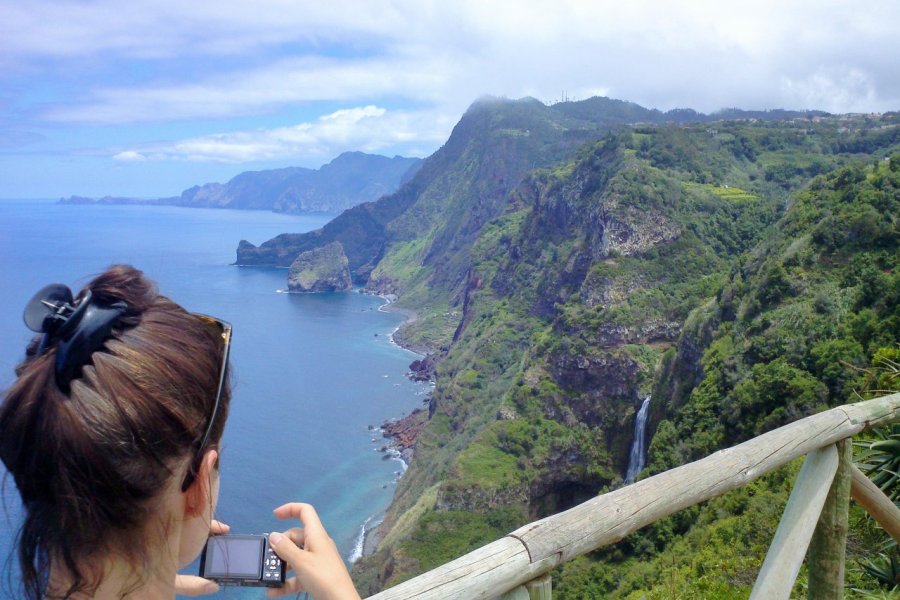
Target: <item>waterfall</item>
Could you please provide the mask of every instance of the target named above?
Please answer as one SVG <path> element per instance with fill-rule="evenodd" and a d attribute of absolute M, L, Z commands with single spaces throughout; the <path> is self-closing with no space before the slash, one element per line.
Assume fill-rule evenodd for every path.
<path fill-rule="evenodd" d="M 644 468 L 646 457 L 646 430 L 647 416 L 650 400 L 649 396 L 644 399 L 635 419 L 634 433 L 625 480 L 626 485 L 633 483 L 637 475 Z"/>

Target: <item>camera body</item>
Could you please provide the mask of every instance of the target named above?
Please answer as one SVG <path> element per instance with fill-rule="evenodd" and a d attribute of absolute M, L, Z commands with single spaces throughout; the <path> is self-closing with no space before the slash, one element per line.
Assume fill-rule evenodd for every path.
<path fill-rule="evenodd" d="M 223 585 L 263 587 L 283 587 L 285 579 L 285 564 L 268 544 L 268 534 L 229 535 L 210 536 L 201 555 L 200 564 L 200 576 Z"/>

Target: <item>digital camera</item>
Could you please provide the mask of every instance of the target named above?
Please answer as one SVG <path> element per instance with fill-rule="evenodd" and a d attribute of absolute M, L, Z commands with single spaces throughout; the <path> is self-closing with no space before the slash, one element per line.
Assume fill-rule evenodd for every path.
<path fill-rule="evenodd" d="M 216 535 L 209 538 L 200 558 L 200 576 L 223 585 L 266 587 L 283 587 L 285 580 L 285 565 L 269 545 L 267 533 L 256 535 Z"/>

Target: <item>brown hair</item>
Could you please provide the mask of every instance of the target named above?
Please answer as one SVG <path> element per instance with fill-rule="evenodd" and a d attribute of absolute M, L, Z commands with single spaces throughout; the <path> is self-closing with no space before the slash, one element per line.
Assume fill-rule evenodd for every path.
<path fill-rule="evenodd" d="M 133 267 L 117 264 L 86 285 L 79 298 L 90 290 L 94 299 L 103 302 L 124 301 L 128 306 L 104 346 L 93 354 L 67 395 L 58 388 L 54 375 L 55 348 L 29 358 L 17 369 L 18 379 L 7 392 L 0 413 L 0 457 L 14 478 L 27 514 L 16 541 L 26 597 L 35 600 L 46 596 L 51 562 L 65 569 L 72 584 L 62 597 L 96 590 L 103 575 L 86 569 L 91 560 L 112 551 L 127 558 L 137 571 L 150 558 L 143 540 L 158 508 L 157 497 L 173 477 L 182 475 L 184 460 L 218 446 L 228 412 L 229 393 L 227 385 L 205 449 L 198 448 L 213 411 L 223 353 L 223 342 L 198 318 L 157 292 L 155 285 Z M 199 455 L 188 469 L 197 468 Z"/>

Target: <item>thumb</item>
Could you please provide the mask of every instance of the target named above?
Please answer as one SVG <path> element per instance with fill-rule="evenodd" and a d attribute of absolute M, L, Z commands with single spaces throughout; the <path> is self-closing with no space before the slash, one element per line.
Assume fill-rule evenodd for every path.
<path fill-rule="evenodd" d="M 197 596 L 211 594 L 219 591 L 219 587 L 216 583 L 203 578 L 191 575 L 177 574 L 175 580 L 175 590 L 177 594 L 188 596 Z"/>
<path fill-rule="evenodd" d="M 270 533 L 269 542 L 270 546 L 273 548 L 278 556 L 296 570 L 303 552 L 288 536 L 277 532 Z"/>

